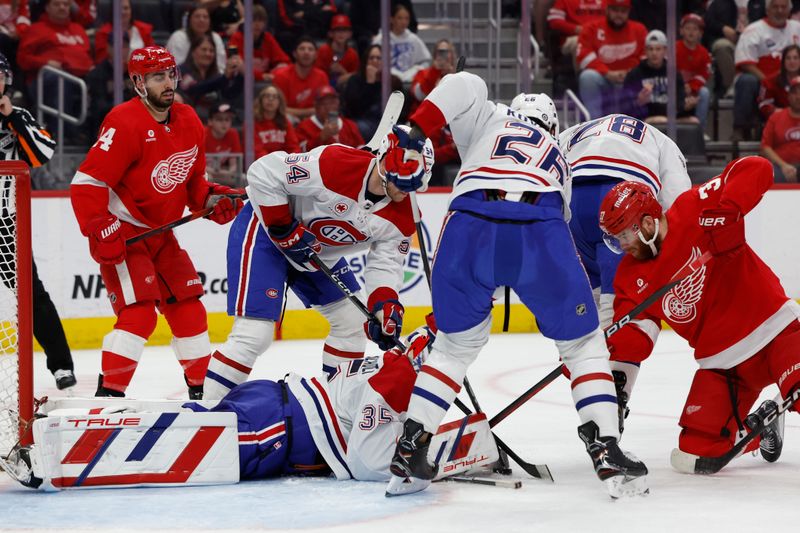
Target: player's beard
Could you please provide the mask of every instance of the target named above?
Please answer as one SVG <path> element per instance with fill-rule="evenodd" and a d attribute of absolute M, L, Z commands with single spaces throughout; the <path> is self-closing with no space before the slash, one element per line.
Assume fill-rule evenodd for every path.
<path fill-rule="evenodd" d="M 163 112 L 168 110 L 174 102 L 174 89 L 166 89 L 157 96 L 149 92 L 146 97 L 148 105 L 157 111 Z"/>
<path fill-rule="evenodd" d="M 637 240 L 635 248 L 629 252 L 634 258 L 640 261 L 644 261 L 652 259 L 656 257 L 656 255 L 651 248 L 651 247 L 640 240 Z M 660 251 L 662 239 L 659 235 L 654 243 L 657 252 Z M 653 235 L 645 235 L 645 238 L 649 240 Z"/>

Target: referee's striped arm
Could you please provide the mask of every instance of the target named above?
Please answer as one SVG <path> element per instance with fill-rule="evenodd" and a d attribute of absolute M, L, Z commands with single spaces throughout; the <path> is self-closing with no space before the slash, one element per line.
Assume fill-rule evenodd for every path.
<path fill-rule="evenodd" d="M 50 135 L 34 118 L 26 109 L 14 107 L 12 113 L 8 116 L 12 129 L 17 136 L 17 148 L 18 156 L 32 167 L 38 167 L 48 162 L 53 157 L 56 142 Z"/>

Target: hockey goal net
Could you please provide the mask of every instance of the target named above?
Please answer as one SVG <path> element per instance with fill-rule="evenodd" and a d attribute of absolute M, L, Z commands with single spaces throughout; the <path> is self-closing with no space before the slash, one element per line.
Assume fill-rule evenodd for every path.
<path fill-rule="evenodd" d="M 22 436 L 22 430 L 32 418 L 33 411 L 32 332 L 32 270 L 30 192 L 31 188 L 29 168 L 25 163 L 18 161 L 1 161 L 0 166 L 0 281 L 0 373 L 0 454 L 5 455 Z"/>

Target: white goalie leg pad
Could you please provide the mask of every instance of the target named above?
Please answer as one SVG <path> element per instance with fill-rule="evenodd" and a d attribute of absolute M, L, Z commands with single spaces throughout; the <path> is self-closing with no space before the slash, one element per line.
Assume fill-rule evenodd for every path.
<path fill-rule="evenodd" d="M 608 351 L 601 330 L 597 330 L 583 337 L 570 341 L 556 341 L 562 360 L 570 373 L 573 400 L 582 424 L 593 420 L 598 425 L 600 436 L 619 438 L 618 416 L 616 392 L 609 362 Z"/>
<path fill-rule="evenodd" d="M 330 325 L 330 331 L 326 339 L 323 350 L 322 363 L 324 372 L 333 372 L 339 364 L 363 358 L 367 340 L 363 328 L 364 316 L 356 310 L 346 297 L 335 302 L 323 306 L 315 307 L 326 319 Z"/>
<path fill-rule="evenodd" d="M 491 316 L 487 316 L 483 322 L 472 328 L 461 332 L 451 333 L 439 332 L 433 345 L 433 350 L 418 374 L 407 412 L 408 417 L 422 424 L 427 432 L 435 433 L 451 404 L 460 390 L 468 368 L 476 358 L 481 349 L 487 342 L 491 327 Z"/>
<path fill-rule="evenodd" d="M 484 467 L 489 467 L 498 460 L 499 456 L 485 413 L 477 413 L 455 421 L 441 425 L 431 441 L 429 456 L 429 460 L 440 465 L 436 480 Z"/>
<path fill-rule="evenodd" d="M 236 316 L 234 321 L 232 329 L 225 343 L 212 354 L 204 384 L 204 399 L 215 400 L 221 399 L 235 386 L 246 381 L 258 357 L 268 349 L 274 338 L 275 323 L 271 320 L 262 320 Z"/>
<path fill-rule="evenodd" d="M 196 413 L 192 412 L 126 413 L 116 414 L 51 416 L 34 421 L 33 429 L 34 443 L 31 456 L 34 475 L 42 479 L 41 490 L 98 487 L 167 486 L 230 484 L 239 482 L 239 461 L 237 419 L 235 413 Z"/>

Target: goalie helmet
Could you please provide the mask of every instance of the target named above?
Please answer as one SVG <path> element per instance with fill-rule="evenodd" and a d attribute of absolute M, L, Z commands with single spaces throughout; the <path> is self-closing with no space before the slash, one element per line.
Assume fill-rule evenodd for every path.
<path fill-rule="evenodd" d="M 555 104 L 550 97 L 543 93 L 533 93 L 529 94 L 521 93 L 512 100 L 510 107 L 513 110 L 529 118 L 549 132 L 553 137 L 557 139 L 560 131 L 559 122 Z"/>
<path fill-rule="evenodd" d="M 635 236 L 642 242 L 654 249 L 654 243 L 658 233 L 658 226 L 663 210 L 649 187 L 640 183 L 628 181 L 623 181 L 612 188 L 606 195 L 601 204 L 599 214 L 599 224 L 604 233 L 604 239 L 608 247 L 617 253 L 624 253 L 619 242 Z M 656 222 L 656 231 L 650 239 L 646 239 L 641 232 L 641 221 L 646 215 L 654 218 Z"/>
<path fill-rule="evenodd" d="M 175 72 L 176 84 L 180 78 L 180 72 L 174 57 L 167 49 L 159 46 L 148 46 L 136 50 L 131 53 L 128 63 L 128 68 L 129 76 L 136 86 L 137 76 L 143 80 L 147 74 L 171 70 Z"/>
<path fill-rule="evenodd" d="M 423 176 L 422 185 L 415 192 L 425 192 L 432 175 L 432 170 L 434 163 L 434 151 L 432 142 L 429 138 L 425 138 L 424 146 L 422 152 L 423 161 L 426 169 Z M 376 158 L 379 164 L 391 147 L 396 146 L 398 142 L 398 136 L 393 132 L 389 132 L 381 141 L 377 151 Z M 410 126 L 398 125 L 393 127 L 403 131 L 408 135 L 411 131 Z M 381 173 L 381 177 L 385 180 L 385 175 Z"/>

